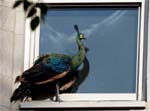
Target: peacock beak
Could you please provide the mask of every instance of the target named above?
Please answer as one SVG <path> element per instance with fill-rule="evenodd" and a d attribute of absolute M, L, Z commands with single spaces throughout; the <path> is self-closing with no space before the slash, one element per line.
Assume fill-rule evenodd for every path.
<path fill-rule="evenodd" d="M 87 40 L 82 33 L 81 35 L 80 33 L 80 37 L 81 41 L 82 39 Z"/>
<path fill-rule="evenodd" d="M 88 39 L 84 37 L 83 39 L 86 40 Z"/>
<path fill-rule="evenodd" d="M 86 38 L 82 38 L 82 39 L 87 40 Z"/>

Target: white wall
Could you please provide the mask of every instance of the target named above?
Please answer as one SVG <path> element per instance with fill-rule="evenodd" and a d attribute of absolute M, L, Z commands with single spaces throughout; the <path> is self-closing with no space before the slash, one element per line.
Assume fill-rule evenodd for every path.
<path fill-rule="evenodd" d="M 14 2 L 14 0 L 0 0 L 0 64 L 1 62 L 0 67 L 0 111 L 10 111 L 11 107 L 10 100 L 11 93 L 12 95 L 13 78 L 14 77 L 22 72 L 23 68 L 23 61 L 24 43 L 24 23 L 25 25 L 24 18 L 24 14 L 22 8 L 19 8 L 15 10 L 11 8 Z"/>

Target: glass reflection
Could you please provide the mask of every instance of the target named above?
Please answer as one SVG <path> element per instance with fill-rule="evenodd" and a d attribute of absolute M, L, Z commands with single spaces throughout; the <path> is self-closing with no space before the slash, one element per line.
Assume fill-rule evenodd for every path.
<path fill-rule="evenodd" d="M 101 8 L 74 8 L 52 9 L 49 10 L 44 23 L 41 24 L 40 35 L 40 55 L 48 53 L 61 53 L 69 55 L 74 55 L 78 50 L 75 40 L 76 32 L 73 27 L 75 23 L 79 25 L 80 31 L 84 34 L 88 41 L 84 41 L 85 46 L 90 50 L 87 53 L 87 61 L 85 61 L 89 63 L 89 68 L 88 75 L 78 88 L 77 92 L 80 93 L 133 93 L 137 90 L 135 89 L 136 85 L 136 62 L 137 44 L 138 22 L 138 7 L 126 7 L 122 8 L 118 7 L 119 8 L 110 7 Z"/>

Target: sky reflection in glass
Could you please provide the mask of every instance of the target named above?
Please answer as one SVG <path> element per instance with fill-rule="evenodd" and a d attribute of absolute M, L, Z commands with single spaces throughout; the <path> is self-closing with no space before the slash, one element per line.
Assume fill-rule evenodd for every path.
<path fill-rule="evenodd" d="M 61 53 L 69 55 L 73 55 L 77 53 L 78 49 L 75 41 L 76 33 L 73 27 L 76 23 L 79 27 L 80 31 L 84 34 L 88 41 L 84 41 L 85 46 L 89 48 L 89 50 L 87 53 L 87 57 L 90 64 L 90 70 L 88 76 L 85 80 L 80 86 L 77 92 L 84 93 L 134 93 L 136 85 L 136 62 L 137 44 L 138 22 L 138 7 L 132 7 L 116 8 L 110 7 L 112 8 L 75 8 L 51 9 L 49 10 L 44 23 L 41 24 L 40 39 L 40 55 L 48 53 Z"/>

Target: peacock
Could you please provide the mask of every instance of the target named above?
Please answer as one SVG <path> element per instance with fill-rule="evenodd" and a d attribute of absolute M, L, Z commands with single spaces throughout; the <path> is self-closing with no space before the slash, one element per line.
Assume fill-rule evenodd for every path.
<path fill-rule="evenodd" d="M 33 88 L 40 85 L 44 85 L 48 84 L 52 93 L 54 94 L 56 98 L 55 101 L 61 101 L 59 94 L 65 92 L 74 85 L 77 79 L 78 69 L 79 67 L 83 62 L 85 60 L 86 52 L 84 45 L 82 42 L 83 39 L 86 39 L 83 34 L 79 32 L 79 29 L 77 25 L 74 25 L 74 27 L 77 33 L 76 40 L 76 42 L 78 46 L 78 51 L 76 55 L 70 56 L 63 54 L 47 54 L 42 56 L 37 59 L 32 67 L 25 71 L 20 75 L 16 77 L 15 83 L 20 82 L 20 85 L 15 90 L 12 95 L 10 99 L 11 102 L 19 100 L 22 101 L 27 101 L 29 97 L 31 97 Z"/>

